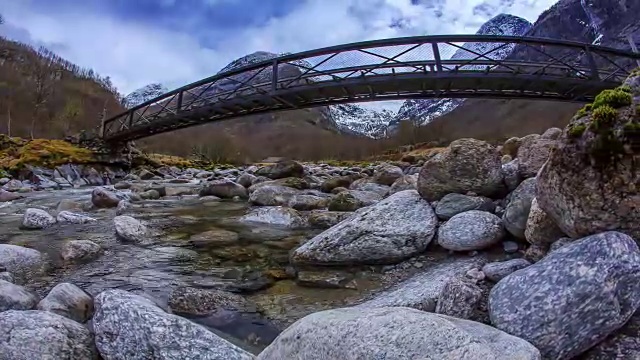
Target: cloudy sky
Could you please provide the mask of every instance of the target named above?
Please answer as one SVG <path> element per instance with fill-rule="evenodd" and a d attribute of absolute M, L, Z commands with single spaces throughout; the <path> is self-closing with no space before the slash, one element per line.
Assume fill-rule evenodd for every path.
<path fill-rule="evenodd" d="M 5 17 L 5 24 L 0 26 L 0 35 L 36 45 L 44 45 L 65 58 L 83 67 L 91 67 L 103 76 L 110 76 L 121 93 L 126 93 L 153 82 L 161 82 L 171 89 L 213 74 L 234 59 L 259 50 L 274 52 L 294 52 L 343 43 L 373 39 L 414 35 L 475 33 L 484 22 L 499 13 L 509 13 L 523 17 L 534 22 L 540 13 L 552 5 L 555 0 L 0 0 L 0 13 Z"/>

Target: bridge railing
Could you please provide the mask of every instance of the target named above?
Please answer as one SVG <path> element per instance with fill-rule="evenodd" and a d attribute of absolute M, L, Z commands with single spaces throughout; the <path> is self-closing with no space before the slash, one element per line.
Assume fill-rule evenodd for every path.
<path fill-rule="evenodd" d="M 331 47 L 284 56 L 224 72 L 172 91 L 135 107 L 104 122 L 102 133 L 106 139 L 141 126 L 148 126 L 168 117 L 174 117 L 216 104 L 217 112 L 206 116 L 223 116 L 226 111 L 240 114 L 258 110 L 264 104 L 252 103 L 252 96 L 265 95 L 288 106 L 279 94 L 304 86 L 355 81 L 374 82 L 379 79 L 399 78 L 419 74 L 425 76 L 487 75 L 540 76 L 562 80 L 609 82 L 613 84 L 621 82 L 635 66 L 635 62 L 640 56 L 626 51 L 579 43 L 547 39 L 500 36 L 456 35 L 452 36 L 433 36 L 378 40 Z M 343 96 L 358 102 L 358 94 L 351 94 L 345 85 Z M 378 97 L 383 98 L 386 94 L 379 92 Z M 246 100 L 244 106 L 237 100 Z M 245 108 L 247 103 L 252 104 L 250 108 Z"/>

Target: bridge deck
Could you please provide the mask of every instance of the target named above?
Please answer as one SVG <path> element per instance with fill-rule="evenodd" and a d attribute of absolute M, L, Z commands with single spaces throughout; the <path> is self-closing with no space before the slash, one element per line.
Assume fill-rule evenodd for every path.
<path fill-rule="evenodd" d="M 224 120 L 254 114 L 351 102 L 440 97 L 453 98 L 512 98 L 586 102 L 591 101 L 602 90 L 620 85 L 640 55 L 591 45 L 541 39 L 475 36 L 388 39 L 379 47 L 380 41 L 354 44 L 285 56 L 261 63 L 223 73 L 165 94 L 106 121 L 103 126 L 103 135 L 106 141 L 128 141 L 208 122 Z M 498 60 L 490 57 L 509 46 L 512 53 L 529 51 L 534 58 L 526 61 L 515 59 Z M 450 60 L 441 60 L 441 54 L 447 51 L 456 50 Z M 371 56 L 376 59 L 363 60 L 363 54 Z M 360 57 L 354 62 L 354 53 Z M 573 57 L 572 61 L 562 60 Z"/>

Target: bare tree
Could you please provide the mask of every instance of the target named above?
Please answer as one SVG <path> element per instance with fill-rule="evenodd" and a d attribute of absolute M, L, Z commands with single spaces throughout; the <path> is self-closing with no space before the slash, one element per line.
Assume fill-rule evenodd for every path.
<path fill-rule="evenodd" d="M 31 67 L 30 72 L 30 79 L 33 84 L 32 102 L 33 110 L 30 129 L 30 135 L 31 139 L 34 139 L 34 134 L 35 126 L 41 112 L 46 106 L 53 93 L 53 91 L 56 79 L 56 69 L 51 62 L 37 59 L 28 65 Z"/>

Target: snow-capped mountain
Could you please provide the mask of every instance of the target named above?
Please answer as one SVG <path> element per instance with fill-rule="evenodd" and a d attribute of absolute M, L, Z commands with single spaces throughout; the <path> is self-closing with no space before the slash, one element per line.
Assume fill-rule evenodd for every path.
<path fill-rule="evenodd" d="M 157 83 L 153 83 L 136 90 L 125 96 L 123 101 L 125 107 L 130 108 L 134 107 L 145 102 L 163 94 L 169 91 L 166 87 L 161 84 Z"/>
<path fill-rule="evenodd" d="M 381 110 L 381 111 L 369 109 L 355 104 L 341 104 L 329 106 L 323 113 L 335 122 L 339 130 L 346 133 L 351 133 L 376 138 L 384 137 L 389 123 L 394 117 L 395 113 L 389 110 Z"/>
<path fill-rule="evenodd" d="M 440 99 L 410 99 L 405 101 L 394 118 L 389 124 L 388 132 L 392 133 L 396 129 L 401 120 L 412 121 L 416 124 L 424 125 L 428 123 L 433 119 L 443 115 L 451 111 L 462 104 L 466 100 L 462 99 L 455 99 L 444 98 Z M 505 14 L 500 14 L 491 19 L 487 22 L 477 31 L 476 35 L 499 35 L 518 36 L 526 34 L 531 29 L 532 25 L 529 21 L 516 16 Z M 464 48 L 474 52 L 482 54 L 494 49 L 498 50 L 487 55 L 488 58 L 501 60 L 507 57 L 513 50 L 516 45 L 508 45 L 498 49 L 497 48 L 504 45 L 499 43 L 472 43 L 463 45 Z M 462 49 L 458 49 L 451 57 L 451 59 L 463 59 L 477 56 L 471 52 Z M 471 69 L 472 65 L 464 67 Z"/>

